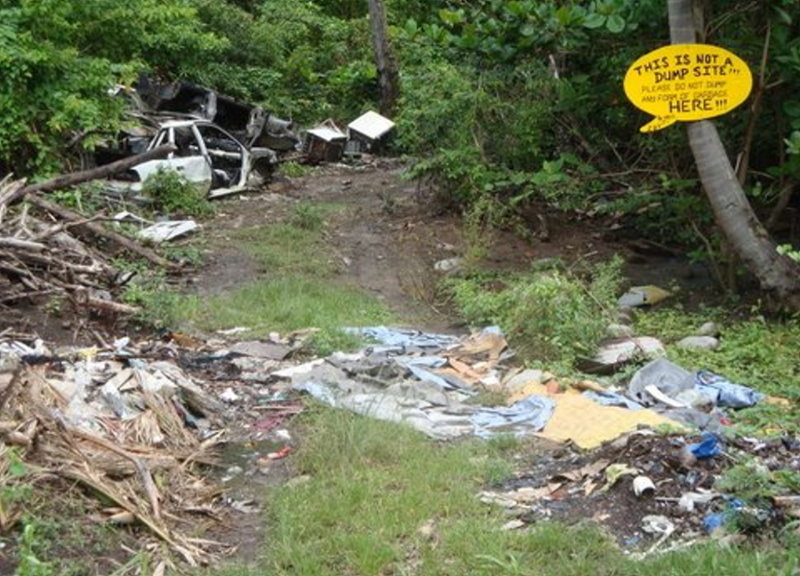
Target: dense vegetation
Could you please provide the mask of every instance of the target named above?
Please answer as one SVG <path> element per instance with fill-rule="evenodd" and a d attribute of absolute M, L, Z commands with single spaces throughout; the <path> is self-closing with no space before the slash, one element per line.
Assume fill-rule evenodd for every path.
<path fill-rule="evenodd" d="M 390 33 L 400 64 L 401 92 L 395 148 L 416 159 L 412 172 L 430 185 L 445 207 L 467 210 L 477 236 L 488 226 L 513 224 L 531 203 L 544 202 L 563 208 L 627 216 L 625 222 L 653 240 L 681 241 L 699 257 L 721 259 L 725 254 L 698 184 L 684 133 L 677 127 L 646 136 L 637 131 L 648 119 L 625 100 L 621 81 L 627 66 L 642 54 L 669 41 L 665 0 L 584 0 L 473 0 L 388 0 Z M 105 136 L 125 123 L 122 103 L 108 96 L 108 88 L 118 83 L 129 84 L 142 72 L 204 84 L 307 124 L 330 117 L 346 121 L 361 110 L 377 105 L 377 74 L 371 49 L 367 1 L 221 0 L 95 0 L 1 0 L 0 11 L 0 171 L 40 176 L 76 165 Z M 798 220 L 790 197 L 800 175 L 800 7 L 795 0 L 735 2 L 704 0 L 706 42 L 732 49 L 749 63 L 757 80 L 751 103 L 718 120 L 730 156 L 738 159 L 746 192 L 765 222 L 788 244 Z"/>

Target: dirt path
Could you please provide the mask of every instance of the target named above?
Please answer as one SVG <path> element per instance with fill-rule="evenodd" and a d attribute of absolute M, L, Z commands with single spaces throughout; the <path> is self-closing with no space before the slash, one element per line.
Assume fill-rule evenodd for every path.
<path fill-rule="evenodd" d="M 433 269 L 437 261 L 463 256 L 467 249 L 458 215 L 438 213 L 433 203 L 420 200 L 416 183 L 403 179 L 403 166 L 396 161 L 380 160 L 376 164 L 358 167 L 336 166 L 319 167 L 305 177 L 275 181 L 262 193 L 232 198 L 220 203 L 218 216 L 207 225 L 207 263 L 190 290 L 201 295 L 219 294 L 258 277 L 263 272 L 231 238 L 234 230 L 267 225 L 289 217 L 294 206 L 304 203 L 332 208 L 327 214 L 326 238 L 335 256 L 339 272 L 336 281 L 354 285 L 382 301 L 402 324 L 422 329 L 451 331 L 464 328 L 442 300 L 437 288 L 443 274 Z M 559 257 L 569 261 L 581 258 L 592 260 L 607 258 L 625 248 L 604 239 L 604 230 L 590 223 L 569 220 L 562 213 L 545 208 L 541 209 L 548 221 L 548 238 L 537 237 L 538 217 L 532 216 L 532 238 L 524 239 L 509 231 L 496 231 L 482 266 L 490 269 L 525 270 L 537 259 Z"/>

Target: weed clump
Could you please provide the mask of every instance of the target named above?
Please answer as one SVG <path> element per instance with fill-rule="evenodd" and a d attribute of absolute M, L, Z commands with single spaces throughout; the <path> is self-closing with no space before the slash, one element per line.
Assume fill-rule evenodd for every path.
<path fill-rule="evenodd" d="M 165 213 L 199 217 L 208 216 L 214 213 L 214 208 L 198 189 L 184 177 L 175 171 L 159 169 L 156 173 L 152 174 L 145 180 L 142 190 L 144 195 L 152 200 L 154 209 Z"/>
<path fill-rule="evenodd" d="M 615 258 L 609 262 L 593 267 L 588 277 L 583 277 L 572 271 L 556 269 L 532 272 L 498 284 L 497 280 L 485 274 L 452 280 L 449 285 L 455 302 L 461 313 L 468 322 L 478 325 L 496 324 L 501 327 L 524 359 L 571 364 L 578 356 L 591 354 L 604 335 L 621 281 L 621 259 Z"/>

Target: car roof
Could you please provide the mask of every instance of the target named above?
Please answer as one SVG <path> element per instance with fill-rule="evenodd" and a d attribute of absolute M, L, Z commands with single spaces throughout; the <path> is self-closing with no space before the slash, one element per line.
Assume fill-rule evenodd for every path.
<path fill-rule="evenodd" d="M 213 123 L 205 120 L 189 119 L 187 120 L 172 120 L 166 121 L 160 124 L 160 128 L 175 128 L 186 127 L 194 125 L 213 125 Z"/>

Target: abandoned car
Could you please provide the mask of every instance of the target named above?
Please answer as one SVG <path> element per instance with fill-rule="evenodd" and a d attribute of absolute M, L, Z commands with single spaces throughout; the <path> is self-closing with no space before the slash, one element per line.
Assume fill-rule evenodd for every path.
<path fill-rule="evenodd" d="M 148 161 L 133 167 L 123 178 L 108 183 L 113 191 L 139 193 L 147 177 L 161 170 L 169 170 L 177 172 L 211 198 L 258 186 L 268 178 L 278 161 L 275 152 L 269 148 L 257 147 L 248 148 L 228 132 L 211 122 L 203 120 L 172 120 L 163 123 L 147 147 L 148 150 L 167 144 L 173 144 L 178 150 L 164 159 Z"/>

